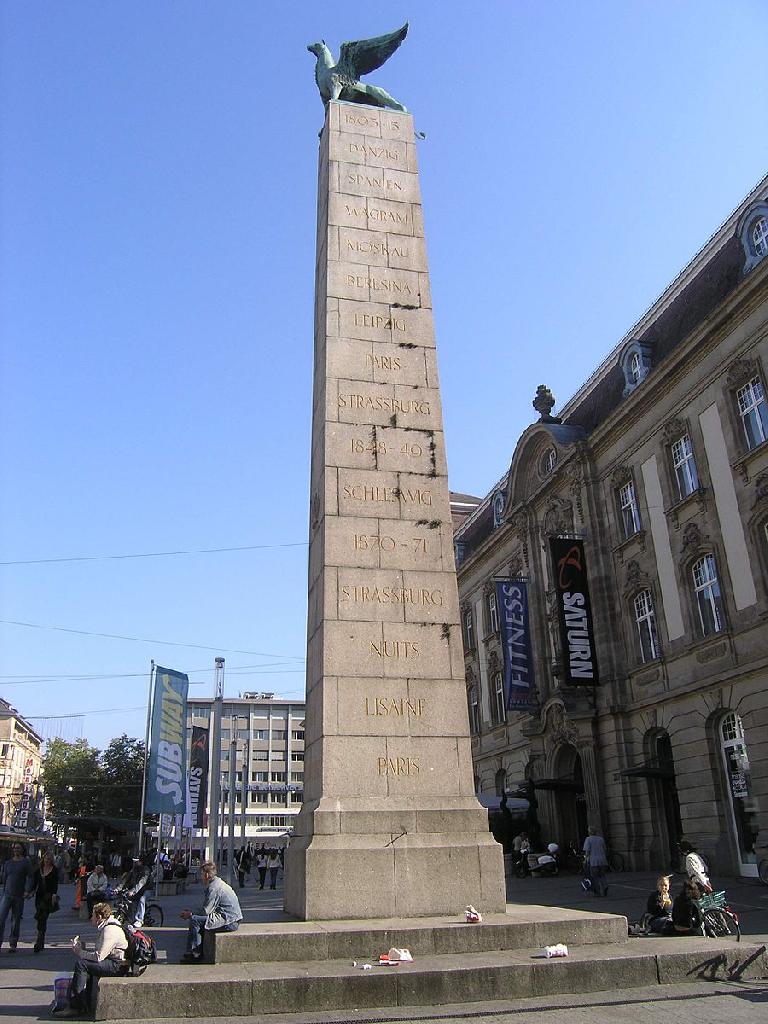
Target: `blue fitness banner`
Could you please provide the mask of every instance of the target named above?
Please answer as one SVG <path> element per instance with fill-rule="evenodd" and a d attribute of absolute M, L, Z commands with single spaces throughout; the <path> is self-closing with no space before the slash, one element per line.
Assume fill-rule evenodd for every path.
<path fill-rule="evenodd" d="M 186 727 L 188 675 L 156 666 L 155 672 L 147 779 L 146 808 L 147 813 L 170 814 L 184 814 L 187 806 Z"/>
<path fill-rule="evenodd" d="M 596 685 L 599 680 L 598 668 L 595 653 L 594 634 L 584 548 L 581 540 L 553 536 L 550 541 L 562 647 L 563 681 L 570 686 Z"/>
<path fill-rule="evenodd" d="M 527 582 L 520 580 L 496 581 L 496 590 L 504 668 L 504 689 L 506 708 L 511 709 L 529 704 L 534 675 L 528 604 Z"/>

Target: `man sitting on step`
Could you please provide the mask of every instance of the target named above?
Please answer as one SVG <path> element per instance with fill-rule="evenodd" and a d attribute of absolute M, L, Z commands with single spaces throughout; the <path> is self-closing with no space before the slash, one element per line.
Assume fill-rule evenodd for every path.
<path fill-rule="evenodd" d="M 209 860 L 201 865 L 202 880 L 206 887 L 203 899 L 203 906 L 198 911 L 182 910 L 180 917 L 189 922 L 187 950 L 182 959 L 183 964 L 199 962 L 202 957 L 204 932 L 228 932 L 237 930 L 243 917 L 237 895 L 229 885 L 217 876 L 217 865 Z"/>

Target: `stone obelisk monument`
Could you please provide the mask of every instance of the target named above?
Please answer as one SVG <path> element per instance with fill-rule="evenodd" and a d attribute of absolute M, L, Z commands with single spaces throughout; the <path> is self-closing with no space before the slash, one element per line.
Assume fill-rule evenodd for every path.
<path fill-rule="evenodd" d="M 286 857 L 285 910 L 307 920 L 457 914 L 468 902 L 487 912 L 505 910 L 502 851 L 488 831 L 487 815 L 474 796 L 463 657 L 434 332 L 412 117 L 408 113 L 330 100 L 320 143 L 315 317 L 315 353 L 310 526 L 308 647 L 304 801 Z"/>

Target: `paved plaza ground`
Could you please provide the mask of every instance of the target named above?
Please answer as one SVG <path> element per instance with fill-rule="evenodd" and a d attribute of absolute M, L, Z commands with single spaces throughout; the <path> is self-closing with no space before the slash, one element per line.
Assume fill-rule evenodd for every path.
<path fill-rule="evenodd" d="M 322 1024 L 370 1021 L 443 1021 L 473 1019 L 499 1024 L 532 1020 L 548 1024 L 617 1024 L 630 1020 L 635 1024 L 663 1024 L 674 1021 L 683 1024 L 745 1024 L 768 1018 L 768 981 L 704 983 L 521 1000 L 510 1003 L 475 1003 L 413 1010 L 389 1008 L 371 1011 L 271 1015 L 267 1018 L 220 1018 L 221 1024 L 248 1024 L 256 1020 L 268 1020 L 270 1024 Z M 10 1024 L 47 1019 L 54 977 L 70 973 L 73 964 L 68 941 L 77 932 L 89 940 L 93 929 L 72 910 L 73 886 L 62 886 L 62 910 L 49 920 L 49 947 L 37 956 L 31 951 L 35 935 L 32 905 L 26 905 L 21 944 L 15 954 L 8 953 L 6 944 L 0 952 L 0 1021 Z M 509 879 L 508 900 L 515 903 L 566 907 L 623 914 L 631 920 L 638 920 L 655 879 L 651 873 L 625 873 L 611 876 L 608 897 L 594 898 L 582 892 L 576 875 L 545 879 Z M 768 944 L 768 888 L 749 880 L 723 880 L 732 905 L 741 914 L 743 934 L 750 940 Z M 162 971 L 167 963 L 177 963 L 184 950 L 186 930 L 178 915 L 183 908 L 199 905 L 203 887 L 196 883 L 183 895 L 159 899 L 165 911 L 165 926 L 153 931 L 160 953 L 160 963 L 149 970 Z M 276 891 L 259 891 L 251 880 L 240 894 L 246 922 L 273 921 L 283 918 L 280 882 Z M 648 943 L 665 943 L 665 939 L 647 939 Z"/>

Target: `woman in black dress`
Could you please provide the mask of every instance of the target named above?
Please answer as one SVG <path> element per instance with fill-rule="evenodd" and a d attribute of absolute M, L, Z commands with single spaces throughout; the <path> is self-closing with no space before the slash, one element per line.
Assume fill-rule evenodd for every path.
<path fill-rule="evenodd" d="M 58 874 L 52 854 L 46 852 L 37 876 L 36 887 L 34 891 L 35 899 L 35 916 L 37 923 L 37 939 L 33 948 L 35 953 L 39 953 L 44 947 L 48 916 L 54 909 L 58 909 Z"/>

